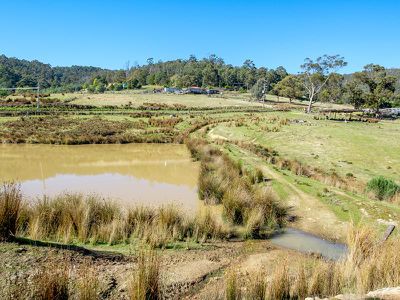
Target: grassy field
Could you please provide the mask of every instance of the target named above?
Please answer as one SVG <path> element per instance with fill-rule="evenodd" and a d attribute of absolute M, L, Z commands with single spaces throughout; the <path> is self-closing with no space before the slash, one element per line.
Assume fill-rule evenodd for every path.
<path fill-rule="evenodd" d="M 180 104 L 189 107 L 215 107 L 238 106 L 260 106 L 260 103 L 249 101 L 249 94 L 230 93 L 218 95 L 213 95 L 209 96 L 205 95 L 182 95 L 158 93 L 153 93 L 148 91 L 134 92 L 110 92 L 103 94 L 54 94 L 53 96 L 63 100 L 73 100 L 69 103 L 83 105 L 93 105 L 97 106 L 110 105 L 125 105 L 130 104 L 134 107 L 137 107 L 146 103 L 155 103 L 171 105 L 176 104 Z"/>
<path fill-rule="evenodd" d="M 265 104 L 249 101 L 249 94 L 229 93 L 217 96 L 152 94 L 151 87 L 128 93 L 82 94 L 51 95 L 76 106 L 53 113 L 50 108 L 41 115 L 11 114 L 25 108 L 18 107 L 0 119 L 0 140 L 4 143 L 86 144 L 91 143 L 186 143 L 195 160 L 200 160 L 199 195 L 210 214 L 192 219 L 182 217 L 177 211 L 169 209 L 148 210 L 141 208 L 124 211 L 101 202 L 88 202 L 82 198 L 73 199 L 66 196 L 20 208 L 20 218 L 9 212 L 14 197 L 0 192 L 0 221 L 11 219 L 0 243 L 0 257 L 10 262 L 0 268 L 6 279 L 0 278 L 0 295 L 12 300 L 17 287 L 23 286 L 35 295 L 45 288 L 58 287 L 52 278 L 61 278 L 62 287 L 75 297 L 87 293 L 107 299 L 116 299 L 122 295 L 127 299 L 144 299 L 136 295 L 153 291 L 167 293 L 169 297 L 193 299 L 270 299 L 279 299 L 293 295 L 331 296 L 341 293 L 355 292 L 364 293 L 371 289 L 400 284 L 398 275 L 398 232 L 383 247 L 379 240 L 388 224 L 397 224 L 400 217 L 399 201 L 379 201 L 365 191 L 365 183 L 373 177 L 382 175 L 399 183 L 400 165 L 400 121 L 382 120 L 377 123 L 347 122 L 320 120 L 318 114 L 304 114 L 304 103 L 270 96 Z M 308 255 L 273 246 L 265 237 L 282 230 L 287 226 L 294 227 L 327 239 L 347 242 L 351 250 L 344 264 L 327 262 L 314 254 Z M 26 261 L 34 261 L 46 275 L 40 280 Z M 145 103 L 159 103 L 161 108 L 154 111 L 139 107 Z M 7 280 L 17 271 L 24 275 L 14 281 Z M 82 285 L 83 273 L 91 276 L 87 281 L 91 286 Z M 324 103 L 315 108 L 342 107 Z M 142 254 L 150 248 L 156 249 L 151 255 Z M 260 269 L 267 270 L 263 274 L 255 275 Z M 95 105 L 94 109 L 78 105 Z M 384 263 L 389 256 L 393 264 Z M 362 228 L 353 229 L 353 222 Z M 174 104 L 185 105 L 178 109 Z M 108 105 L 119 107 L 101 108 Z M 295 257 L 297 263 L 289 262 Z M 11 232 L 19 237 L 15 240 Z"/>
<path fill-rule="evenodd" d="M 244 93 L 225 91 L 217 95 L 197 95 L 187 94 L 183 95 L 159 93 L 153 93 L 152 90 L 159 87 L 147 86 L 139 90 L 117 92 L 107 92 L 103 94 L 88 94 L 78 93 L 52 94 L 51 97 L 67 101 L 72 104 L 85 105 L 93 105 L 97 106 L 114 105 L 118 106 L 130 104 L 133 107 L 138 107 L 146 103 L 154 103 L 171 105 L 176 104 L 184 105 L 188 107 L 210 107 L 214 108 L 219 107 L 237 106 L 241 107 L 256 106 L 270 106 L 273 104 L 289 104 L 289 99 L 272 95 L 267 95 L 265 104 L 253 101 L 249 92 Z M 329 103 L 316 103 L 315 108 L 329 108 L 348 107 L 346 106 Z M 306 103 L 295 99 L 292 104 L 306 107 Z"/>
<path fill-rule="evenodd" d="M 211 134 L 215 136 L 235 140 L 244 140 L 260 144 L 278 151 L 281 156 L 299 160 L 307 164 L 329 171 L 334 171 L 343 176 L 351 173 L 360 180 L 365 182 L 377 175 L 382 175 L 399 181 L 400 175 L 400 121 L 382 121 L 376 124 L 356 122 L 338 122 L 327 120 L 314 120 L 313 116 L 308 115 L 301 112 L 286 112 L 269 114 L 289 120 L 283 127 L 271 122 L 267 118 L 258 122 L 247 121 L 241 126 L 227 126 L 227 124 L 220 124 L 212 130 Z"/>

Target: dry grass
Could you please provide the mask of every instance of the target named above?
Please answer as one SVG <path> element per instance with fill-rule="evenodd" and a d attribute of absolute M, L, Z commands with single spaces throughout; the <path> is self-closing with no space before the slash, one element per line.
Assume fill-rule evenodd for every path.
<path fill-rule="evenodd" d="M 225 289 L 225 299 L 228 300 L 238 300 L 242 298 L 240 286 L 238 284 L 238 280 L 237 275 L 234 271 L 230 270 L 228 272 L 226 276 Z"/>
<path fill-rule="evenodd" d="M 207 203 L 222 204 L 224 216 L 228 222 L 234 225 L 244 225 L 245 229 L 243 233 L 245 237 L 251 237 L 255 238 L 267 235 L 277 228 L 283 225 L 288 210 L 280 204 L 275 196 L 270 189 L 265 189 L 257 183 L 263 180 L 263 174 L 261 170 L 256 170 L 254 174 L 246 175 L 240 162 L 235 162 L 216 148 L 208 144 L 203 140 L 191 140 L 185 141 L 193 157 L 201 161 L 201 171 L 199 177 L 199 197 Z"/>
<path fill-rule="evenodd" d="M 69 269 L 66 265 L 61 266 L 47 265 L 39 271 L 33 279 L 32 285 L 33 293 L 33 299 L 48 300 L 65 300 L 69 299 L 70 295 L 69 278 Z"/>
<path fill-rule="evenodd" d="M 381 242 L 375 231 L 370 228 L 353 226 L 349 231 L 348 240 L 349 251 L 347 257 L 339 261 L 328 261 L 311 257 L 304 257 L 295 261 L 285 258 L 277 262 L 273 270 L 264 274 L 250 274 L 244 282 L 235 282 L 236 286 L 242 286 L 242 299 L 303 299 L 307 297 L 330 297 L 340 294 L 354 294 L 363 295 L 370 291 L 386 287 L 400 286 L 400 254 L 398 250 L 400 246 L 400 237 L 394 237 L 385 242 Z M 233 289 L 228 277 L 226 283 L 229 290 Z M 237 296 L 241 292 L 236 292 Z"/>
<path fill-rule="evenodd" d="M 267 284 L 268 284 L 266 279 L 265 274 L 259 273 L 261 274 L 256 274 L 254 280 L 251 280 L 248 293 L 249 295 L 249 299 L 260 300 L 266 300 L 267 298 Z"/>
<path fill-rule="evenodd" d="M 31 143 L 54 144 L 66 144 L 70 145 L 83 144 L 104 144 L 127 143 L 171 143 L 181 139 L 180 132 L 174 129 L 173 126 L 180 122 L 180 118 L 159 119 L 163 121 L 156 124 L 162 127 L 150 128 L 149 124 L 138 121 L 123 120 L 119 121 L 115 120 L 110 120 L 96 116 L 87 118 L 77 118 L 61 116 L 44 116 L 42 117 L 22 117 L 17 120 L 4 122 L 0 130 L 0 140 L 6 143 Z"/>
<path fill-rule="evenodd" d="M 93 269 L 90 265 L 85 265 L 80 271 L 77 276 L 76 288 L 77 298 L 80 300 L 91 300 L 98 299 L 100 288 L 100 284 L 97 275 Z"/>
<path fill-rule="evenodd" d="M 6 241 L 11 239 L 16 234 L 18 221 L 20 214 L 22 202 L 22 196 L 18 185 L 8 182 L 2 184 L 0 188 L 0 241 Z"/>
<path fill-rule="evenodd" d="M 290 288 L 291 284 L 289 275 L 288 271 L 287 262 L 286 262 L 281 266 L 277 266 L 272 276 L 272 278 L 267 288 L 268 298 L 268 299 L 275 300 L 286 299 L 290 298 Z"/>
<path fill-rule="evenodd" d="M 47 198 L 39 200 L 24 208 L 21 214 L 26 217 L 19 219 L 17 234 L 36 240 L 48 240 L 66 243 L 89 243 L 93 244 L 104 243 L 111 245 L 115 244 L 143 242 L 154 248 L 162 248 L 173 242 L 190 240 L 204 242 L 210 240 L 221 240 L 230 235 L 230 229 L 222 224 L 208 211 L 192 217 L 183 213 L 176 206 L 170 205 L 154 208 L 140 206 L 128 208 L 124 208 L 115 204 L 112 200 L 100 198 L 96 196 L 84 196 L 80 194 L 63 194 L 51 199 Z M 11 190 L 16 185 L 11 185 L 7 190 Z"/>
<path fill-rule="evenodd" d="M 131 278 L 128 283 L 128 291 L 129 299 L 133 300 L 137 300 L 162 299 L 162 289 L 160 279 L 160 262 L 159 258 L 154 251 L 147 252 L 143 251 L 139 254 L 138 261 L 138 268 L 133 274 Z"/>
<path fill-rule="evenodd" d="M 353 176 L 347 176 L 344 178 L 333 171 L 327 172 L 319 168 L 309 166 L 296 159 L 292 160 L 285 158 L 279 156 L 277 152 L 256 144 L 237 141 L 232 141 L 232 143 L 252 152 L 258 156 L 263 158 L 269 163 L 276 165 L 279 169 L 291 171 L 295 175 L 308 177 L 319 181 L 325 184 L 343 189 L 348 191 L 360 193 L 364 193 L 365 186 L 362 182 L 356 181 Z"/>

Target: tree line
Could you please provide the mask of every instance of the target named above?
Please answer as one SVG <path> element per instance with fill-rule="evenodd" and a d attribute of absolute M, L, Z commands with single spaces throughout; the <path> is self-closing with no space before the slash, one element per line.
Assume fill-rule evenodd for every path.
<path fill-rule="evenodd" d="M 187 59 L 178 59 L 164 62 L 160 61 L 155 62 L 153 58 L 149 58 L 146 64 L 130 66 L 128 62 L 125 67 L 118 70 L 110 70 L 87 66 L 56 67 L 36 61 L 29 61 L 0 55 L 0 87 L 16 87 L 39 86 L 48 92 L 72 92 L 84 89 L 88 91 L 101 93 L 107 90 L 116 91 L 127 89 L 136 89 L 146 85 L 171 86 L 181 88 L 192 86 L 225 88 L 231 90 L 246 91 L 250 90 L 253 99 L 263 101 L 268 93 L 292 99 L 308 100 L 308 112 L 315 102 L 350 103 L 356 108 L 367 107 L 380 108 L 400 105 L 399 96 L 399 86 L 400 70 L 396 69 L 388 70 L 381 66 L 373 64 L 367 65 L 362 71 L 347 75 L 338 74 L 338 70 L 347 64 L 344 58 L 338 55 L 325 55 L 315 59 L 307 58 L 301 66 L 301 72 L 297 74 L 289 74 L 283 66 L 273 69 L 262 67 L 256 67 L 252 60 L 245 60 L 241 66 L 235 66 L 228 64 L 221 58 L 215 55 L 200 59 L 192 55 Z"/>
<path fill-rule="evenodd" d="M 214 55 L 201 59 L 191 56 L 187 59 L 180 59 L 164 62 L 160 61 L 156 62 L 151 58 L 147 59 L 147 64 L 131 66 L 127 65 L 125 69 L 115 70 L 109 70 L 93 67 L 80 66 L 64 67 L 53 67 L 35 60 L 31 61 L 9 58 L 3 55 L 0 58 L 0 87 L 20 87 L 40 85 L 41 89 L 55 89 L 67 91 L 75 91 L 84 88 L 94 92 L 103 92 L 107 90 L 135 89 L 145 85 L 173 86 L 182 88 L 190 86 L 211 87 L 217 87 L 238 90 L 248 90 L 261 78 L 269 78 L 272 85 L 289 75 L 284 68 L 268 69 L 263 67 L 257 68 L 252 60 L 246 60 L 242 66 L 235 66 L 225 63 L 223 59 Z"/>

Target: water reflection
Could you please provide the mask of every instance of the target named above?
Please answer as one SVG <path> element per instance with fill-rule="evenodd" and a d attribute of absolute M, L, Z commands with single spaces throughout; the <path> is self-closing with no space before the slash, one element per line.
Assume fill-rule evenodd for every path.
<path fill-rule="evenodd" d="M 126 145 L 91 145 L 69 146 L 43 145 L 0 145 L 0 180 L 17 180 L 21 182 L 21 188 L 24 195 L 30 198 L 45 195 L 53 196 L 63 192 L 94 193 L 120 200 L 124 203 L 133 204 L 159 205 L 173 202 L 182 206 L 186 209 L 194 209 L 197 205 L 197 186 L 198 164 L 192 161 L 185 145 L 157 144 L 130 144 Z"/>

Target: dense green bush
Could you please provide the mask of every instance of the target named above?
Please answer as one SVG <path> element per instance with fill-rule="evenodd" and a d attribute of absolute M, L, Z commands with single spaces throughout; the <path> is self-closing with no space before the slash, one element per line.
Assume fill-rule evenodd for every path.
<path fill-rule="evenodd" d="M 370 180 L 367 184 L 367 191 L 372 191 L 379 200 L 385 200 L 389 199 L 394 196 L 397 192 L 400 192 L 400 186 L 396 184 L 393 180 L 385 178 L 386 177 L 381 176 L 377 176 Z"/>

